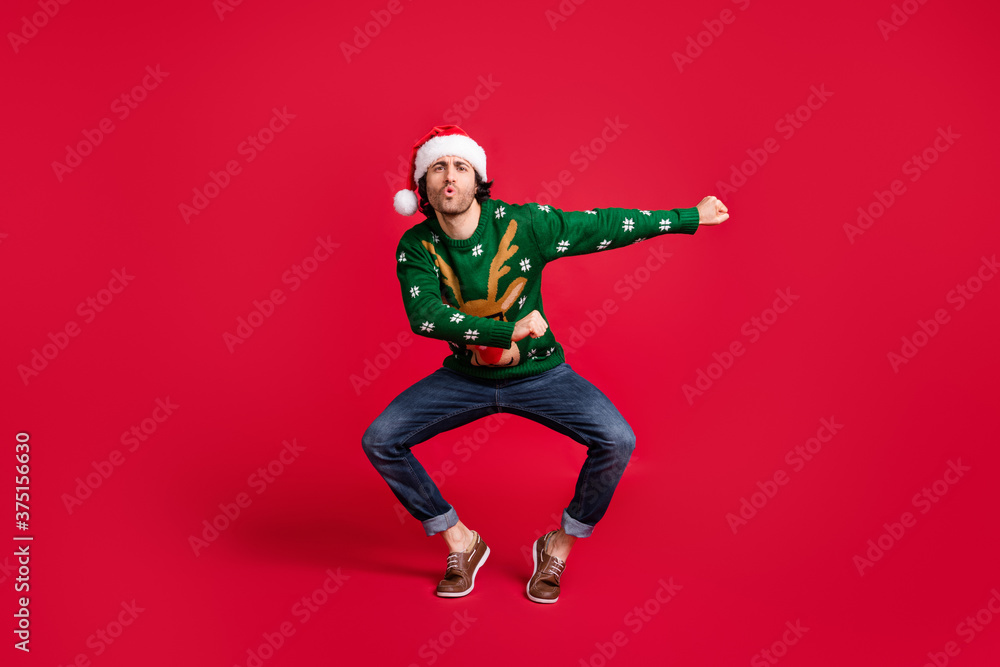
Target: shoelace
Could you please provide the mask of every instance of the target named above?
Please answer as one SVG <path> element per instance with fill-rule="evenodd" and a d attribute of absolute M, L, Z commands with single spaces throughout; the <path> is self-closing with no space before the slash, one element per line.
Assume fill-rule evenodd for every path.
<path fill-rule="evenodd" d="M 560 577 L 565 567 L 565 562 L 558 558 L 550 555 L 548 564 L 543 568 L 542 572 L 553 574 Z"/>
<path fill-rule="evenodd" d="M 447 561 L 447 571 L 454 569 L 459 571 L 459 558 L 460 554 L 456 553 L 451 553 L 453 554 L 449 554 Z"/>

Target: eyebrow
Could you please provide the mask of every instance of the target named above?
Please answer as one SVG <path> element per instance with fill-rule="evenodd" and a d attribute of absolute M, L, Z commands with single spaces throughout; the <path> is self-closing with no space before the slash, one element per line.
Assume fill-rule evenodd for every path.
<path fill-rule="evenodd" d="M 455 161 L 456 164 L 461 164 L 466 166 L 470 166 L 468 162 L 460 158 L 456 158 Z M 436 166 L 440 164 L 445 165 L 448 163 L 443 159 L 439 159 L 430 166 L 432 167 Z"/>

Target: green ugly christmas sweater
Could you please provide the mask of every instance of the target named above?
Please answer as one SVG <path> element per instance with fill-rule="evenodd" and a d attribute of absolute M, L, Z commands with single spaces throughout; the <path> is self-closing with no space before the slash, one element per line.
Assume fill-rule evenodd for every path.
<path fill-rule="evenodd" d="M 517 205 L 490 198 L 481 203 L 481 216 L 473 236 L 459 241 L 446 235 L 434 215 L 405 231 L 396 249 L 397 273 L 407 316 L 413 333 L 447 341 L 453 352 L 442 361 L 445 368 L 485 379 L 506 379 L 529 376 L 549 370 L 565 360 L 564 352 L 545 313 L 540 289 L 542 270 L 547 263 L 563 257 L 603 252 L 669 233 L 695 234 L 700 224 L 697 207 L 673 209 L 668 211 L 609 208 L 571 212 L 533 203 Z M 511 341 L 516 321 L 536 309 L 550 326 L 542 337 Z"/>

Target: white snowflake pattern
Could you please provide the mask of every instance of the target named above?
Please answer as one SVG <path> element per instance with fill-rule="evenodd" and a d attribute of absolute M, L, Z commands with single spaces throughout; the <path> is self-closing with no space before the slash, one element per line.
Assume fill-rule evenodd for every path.
<path fill-rule="evenodd" d="M 495 217 L 498 219 L 502 218 L 505 214 L 505 210 L 503 206 L 499 206 L 496 210 L 495 213 Z"/>
<path fill-rule="evenodd" d="M 623 222 L 623 229 L 626 231 L 632 231 L 634 227 L 634 221 L 630 218 L 626 218 Z"/>
<path fill-rule="evenodd" d="M 669 231 L 672 221 L 668 219 L 664 219 L 659 222 L 661 232 Z"/>
<path fill-rule="evenodd" d="M 544 351 L 537 349 L 533 349 L 529 351 L 528 358 L 534 361 L 539 361 L 551 355 L 555 351 L 556 347 L 548 347 Z"/>
<path fill-rule="evenodd" d="M 526 272 L 530 270 L 530 260 L 526 258 L 520 261 L 520 266 L 522 271 Z"/>
<path fill-rule="evenodd" d="M 472 254 L 475 256 L 480 256 L 483 252 L 482 248 L 482 244 L 477 244 L 472 250 Z"/>
<path fill-rule="evenodd" d="M 411 286 L 410 291 L 411 297 L 415 298 L 417 296 L 420 294 L 420 290 L 419 286 Z"/>
<path fill-rule="evenodd" d="M 435 325 L 433 323 L 426 321 L 424 321 L 421 325 L 421 331 L 425 331 L 428 332 L 433 330 Z"/>
<path fill-rule="evenodd" d="M 597 249 L 598 250 L 602 250 L 606 248 L 611 244 L 611 240 L 604 239 L 600 244 Z"/>
<path fill-rule="evenodd" d="M 398 258 L 398 262 L 403 262 L 407 261 L 405 256 L 405 252 L 401 252 Z"/>
<path fill-rule="evenodd" d="M 563 252 L 569 248 L 570 244 L 569 240 L 563 240 L 558 242 L 557 246 L 557 252 Z"/>
<path fill-rule="evenodd" d="M 436 243 L 440 240 L 436 233 L 432 232 L 431 231 L 431 235 L 434 242 Z"/>
<path fill-rule="evenodd" d="M 440 274 L 440 270 L 436 264 L 434 266 L 435 273 L 439 276 Z"/>
<path fill-rule="evenodd" d="M 640 210 L 639 212 L 644 215 L 649 216 L 651 215 L 651 211 L 647 210 Z"/>
<path fill-rule="evenodd" d="M 468 340 L 476 340 L 479 331 L 470 329 L 465 332 L 465 338 Z"/>
<path fill-rule="evenodd" d="M 641 242 L 645 240 L 645 237 L 641 237 L 632 242 L 634 244 Z"/>
<path fill-rule="evenodd" d="M 523 306 L 526 300 L 526 296 L 523 296 L 518 300 L 518 304 L 519 308 L 523 308 Z"/>
<path fill-rule="evenodd" d="M 465 317 L 462 313 L 458 312 L 451 316 L 451 321 L 457 323 L 462 321 Z"/>
<path fill-rule="evenodd" d="M 591 215 L 595 215 L 598 213 L 594 210 L 588 210 L 584 212 Z"/>
<path fill-rule="evenodd" d="M 550 206 L 548 205 L 542 205 L 538 205 L 539 210 L 546 213 L 550 212 Z"/>

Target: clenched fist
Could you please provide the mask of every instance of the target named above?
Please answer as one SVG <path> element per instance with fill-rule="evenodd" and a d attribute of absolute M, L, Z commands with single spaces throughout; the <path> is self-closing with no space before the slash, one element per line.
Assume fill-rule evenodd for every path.
<path fill-rule="evenodd" d="M 535 338 L 543 336 L 549 327 L 541 315 L 538 310 L 533 310 L 526 316 L 515 323 L 515 328 L 512 337 L 512 341 L 516 342 L 521 340 L 530 335 Z"/>
<path fill-rule="evenodd" d="M 728 209 L 716 196 L 706 196 L 697 206 L 699 213 L 699 225 L 717 225 L 729 218 Z"/>

